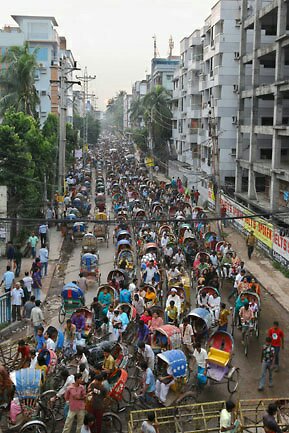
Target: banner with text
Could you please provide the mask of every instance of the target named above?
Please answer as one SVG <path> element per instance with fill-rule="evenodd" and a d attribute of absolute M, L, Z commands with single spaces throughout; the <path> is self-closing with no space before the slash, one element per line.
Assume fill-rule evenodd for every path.
<path fill-rule="evenodd" d="M 287 267 L 289 266 L 289 237 L 281 235 L 279 229 L 274 228 L 273 247 L 273 256 L 275 260 L 284 266 Z"/>

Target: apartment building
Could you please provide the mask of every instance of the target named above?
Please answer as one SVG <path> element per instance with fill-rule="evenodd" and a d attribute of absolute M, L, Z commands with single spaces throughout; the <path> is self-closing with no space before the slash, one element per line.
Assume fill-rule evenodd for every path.
<path fill-rule="evenodd" d="M 254 210 L 261 210 L 278 211 L 288 207 L 289 193 L 289 50 L 289 11 L 288 2 L 282 0 L 258 1 L 241 0 L 241 34 L 240 59 L 238 132 L 237 149 L 235 194 L 238 199 Z M 285 221 L 284 216 L 279 215 L 279 219 Z"/>
<path fill-rule="evenodd" d="M 208 200 L 208 187 L 214 173 L 214 162 L 212 156 L 212 148 L 211 129 L 213 121 L 216 126 L 218 140 L 221 182 L 223 187 L 234 189 L 235 175 L 236 137 L 238 97 L 238 89 L 240 30 L 240 9 L 238 0 L 219 0 L 212 8 L 210 14 L 199 31 L 195 30 L 188 38 L 184 38 L 181 42 L 181 66 L 175 75 L 174 80 L 173 115 L 173 142 L 177 152 L 178 162 L 190 165 L 186 169 L 186 176 L 189 184 L 194 184 L 199 190 L 203 201 Z"/>
<path fill-rule="evenodd" d="M 54 17 L 36 16 L 27 16 L 13 15 L 12 17 L 18 26 L 6 26 L 0 30 L 0 48 L 3 55 L 8 47 L 22 45 L 27 41 L 31 49 L 37 49 L 37 57 L 38 67 L 35 78 L 35 85 L 39 95 L 40 101 L 37 111 L 38 111 L 41 124 L 45 122 L 49 113 L 59 114 L 59 87 L 57 81 L 59 77 L 59 66 L 60 60 L 65 56 L 68 68 L 74 65 L 74 59 L 71 51 L 66 49 L 66 42 L 65 38 L 58 35 L 56 28 L 58 25 Z M 72 121 L 73 107 L 73 94 L 71 88 L 68 92 L 67 121 Z M 68 80 L 72 80 L 72 74 L 68 74 Z"/>
<path fill-rule="evenodd" d="M 180 59 L 178 56 L 170 56 L 172 57 L 164 58 L 156 57 L 151 60 L 151 71 L 148 82 L 148 87 L 149 91 L 157 85 L 160 85 L 170 92 L 174 91 L 173 90 L 173 81 L 174 71 L 178 68 Z"/>
<path fill-rule="evenodd" d="M 131 103 L 132 99 L 132 95 L 130 94 L 125 94 L 123 98 L 123 128 L 124 130 L 131 127 L 130 114 Z"/>

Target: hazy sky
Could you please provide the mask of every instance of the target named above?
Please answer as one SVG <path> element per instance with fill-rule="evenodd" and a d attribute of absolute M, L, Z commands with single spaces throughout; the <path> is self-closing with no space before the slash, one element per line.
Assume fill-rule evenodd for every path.
<path fill-rule="evenodd" d="M 153 53 L 153 41 L 152 36 L 156 33 L 158 49 L 161 56 L 168 56 L 168 41 L 171 34 L 175 43 L 174 54 L 179 54 L 179 43 L 182 38 L 188 35 L 197 28 L 201 27 L 205 18 L 210 14 L 210 9 L 217 0 L 82 0 L 14 0 L 10 1 L 1 1 L 1 15 L 0 26 L 14 23 L 9 15 L 44 15 L 55 16 L 59 26 L 58 33 L 66 37 L 68 48 L 71 49 L 80 67 L 87 66 L 90 75 L 96 75 L 96 79 L 91 85 L 91 89 L 99 97 L 98 105 L 102 110 L 105 106 L 105 101 L 121 89 L 130 92 L 132 83 L 145 77 L 145 73 L 150 71 L 150 63 Z"/>

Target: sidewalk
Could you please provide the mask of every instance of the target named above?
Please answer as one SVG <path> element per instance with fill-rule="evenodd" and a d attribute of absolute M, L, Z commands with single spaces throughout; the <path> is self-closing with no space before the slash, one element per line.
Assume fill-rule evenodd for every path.
<path fill-rule="evenodd" d="M 245 267 L 259 282 L 264 288 L 285 310 L 289 312 L 289 279 L 285 277 L 282 273 L 274 268 L 271 259 L 265 256 L 261 250 L 255 248 L 251 260 L 248 259 L 246 243 L 245 242 L 245 237 L 238 233 L 235 229 L 229 227 L 224 230 L 227 235 L 226 241 L 231 243 L 232 247 L 237 253 L 237 254 L 245 263 Z"/>
<path fill-rule="evenodd" d="M 51 227 L 49 230 L 49 253 L 48 272 L 47 276 L 42 279 L 41 301 L 44 302 L 48 294 L 49 290 L 55 271 L 56 267 L 58 263 L 63 242 L 63 239 L 60 231 L 57 231 L 56 227 Z M 21 271 L 20 275 L 16 278 L 16 282 L 20 280 L 24 277 L 26 271 L 30 272 L 31 267 L 33 260 L 32 258 L 23 258 L 22 260 Z M 6 271 L 7 261 L 5 257 L 2 257 L 0 261 L 0 269 L 1 281 L 2 279 L 2 274 Z M 37 246 L 37 254 L 40 247 L 40 240 Z M 2 289 L 0 294 L 4 294 L 4 289 Z"/>

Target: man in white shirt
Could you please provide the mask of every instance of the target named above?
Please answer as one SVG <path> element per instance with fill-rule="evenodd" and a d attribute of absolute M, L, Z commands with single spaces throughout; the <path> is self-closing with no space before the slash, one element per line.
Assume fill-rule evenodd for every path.
<path fill-rule="evenodd" d="M 47 272 L 48 264 L 49 253 L 47 248 L 45 244 L 39 249 L 39 256 L 41 264 L 42 277 L 47 276 Z"/>
<path fill-rule="evenodd" d="M 206 383 L 207 365 L 208 356 L 207 351 L 203 348 L 201 347 L 201 343 L 196 341 L 195 345 L 195 349 L 193 353 L 197 366 L 197 375 L 198 385 L 202 385 Z"/>
<path fill-rule="evenodd" d="M 164 233 L 161 239 L 161 247 L 164 248 L 166 247 L 169 241 L 169 239 L 166 233 Z"/>
<path fill-rule="evenodd" d="M 221 299 L 216 292 L 214 294 L 209 296 L 208 301 L 208 305 L 211 310 L 212 310 L 215 321 L 218 321 L 219 319 L 220 307 Z"/>
<path fill-rule="evenodd" d="M 163 251 L 164 253 L 164 258 L 166 262 L 167 266 L 170 266 L 171 259 L 173 255 L 173 248 L 170 246 L 166 246 Z"/>
<path fill-rule="evenodd" d="M 146 284 L 150 284 L 152 283 L 152 279 L 154 278 L 157 271 L 157 270 L 154 265 L 154 260 L 152 260 L 149 262 L 149 266 L 146 269 L 144 273 L 144 281 Z"/>
<path fill-rule="evenodd" d="M 137 282 L 138 282 L 137 278 L 134 278 L 132 282 L 129 284 L 128 289 L 130 292 L 132 296 L 136 290 L 137 286 Z"/>
<path fill-rule="evenodd" d="M 48 227 L 47 224 L 41 224 L 39 227 L 39 232 L 41 243 L 41 247 L 42 247 L 46 244 L 47 240 Z"/>
<path fill-rule="evenodd" d="M 138 354 L 139 352 L 142 356 L 144 361 L 147 362 L 148 366 L 152 371 L 153 373 L 154 369 L 155 361 L 155 356 L 153 351 L 150 345 L 148 344 L 146 344 L 142 341 L 138 343 Z"/>
<path fill-rule="evenodd" d="M 178 315 L 180 315 L 181 311 L 181 301 L 180 297 L 177 292 L 177 289 L 173 288 L 169 291 L 171 292 L 169 296 L 167 298 L 166 304 L 166 308 L 169 306 L 171 301 L 174 301 L 174 305 L 177 307 L 178 311 Z"/>
<path fill-rule="evenodd" d="M 65 393 L 69 386 L 75 382 L 74 374 L 72 374 L 70 375 L 68 370 L 67 369 L 63 369 L 60 374 L 65 381 L 64 385 L 63 385 L 57 393 L 56 396 L 58 398 L 63 397 Z"/>
<path fill-rule="evenodd" d="M 236 422 L 234 424 L 233 420 L 232 413 L 235 407 L 235 404 L 231 401 L 227 401 L 226 404 L 226 408 L 222 409 L 220 413 L 220 432 L 225 432 L 232 433 L 233 430 L 235 426 Z"/>
<path fill-rule="evenodd" d="M 32 280 L 32 278 L 29 274 L 29 272 L 25 272 L 25 277 L 23 279 L 24 285 L 26 288 L 28 292 L 30 298 L 31 295 L 32 289 L 33 278 Z"/>
<path fill-rule="evenodd" d="M 177 265 L 182 264 L 185 260 L 185 258 L 183 254 L 181 249 L 179 247 L 178 251 L 173 258 L 175 262 Z"/>
<path fill-rule="evenodd" d="M 21 287 L 19 281 L 11 291 L 12 314 L 12 319 L 13 323 L 17 319 L 19 322 L 21 319 L 21 312 L 22 300 L 24 297 L 24 293 Z"/>
<path fill-rule="evenodd" d="M 236 293 L 237 295 L 239 283 L 242 281 L 246 274 L 245 269 L 241 269 L 236 276 L 235 279 L 234 283 L 233 288 L 230 293 L 228 297 L 229 301 Z"/>
<path fill-rule="evenodd" d="M 181 336 L 182 342 L 183 347 L 186 354 L 191 354 L 192 350 L 192 345 L 193 331 L 192 327 L 189 322 L 189 318 L 187 317 L 186 316 L 183 320 L 183 323 L 179 325 L 179 328 L 181 332 Z"/>

